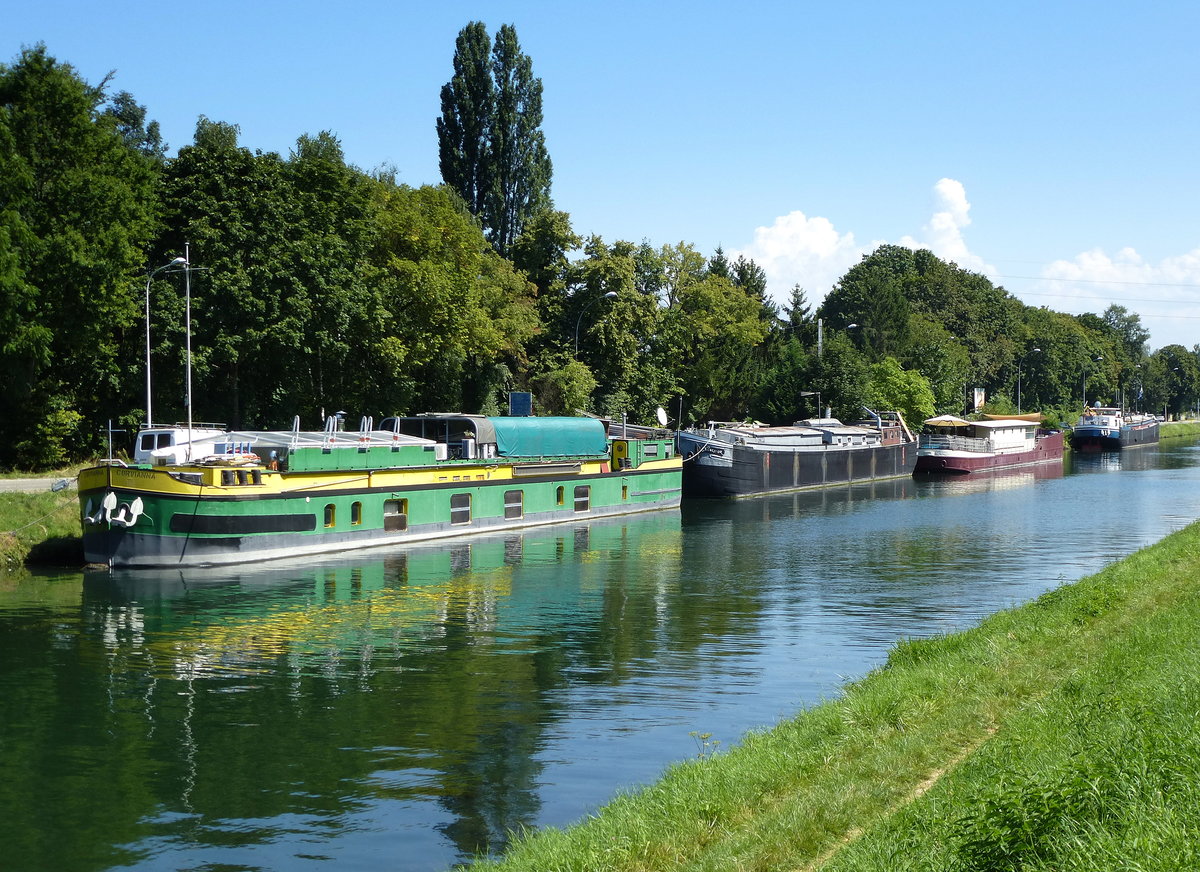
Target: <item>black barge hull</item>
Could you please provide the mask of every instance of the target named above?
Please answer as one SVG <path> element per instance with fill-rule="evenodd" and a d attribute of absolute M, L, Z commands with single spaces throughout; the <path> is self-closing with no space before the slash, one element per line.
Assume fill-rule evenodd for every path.
<path fill-rule="evenodd" d="M 694 446 L 681 441 L 680 448 L 685 460 L 683 471 L 683 496 L 688 497 L 745 497 L 781 492 L 827 487 L 859 482 L 910 476 L 913 472 L 917 455 L 917 441 L 858 449 L 778 450 L 755 449 L 723 443 L 705 443 L 700 438 Z"/>

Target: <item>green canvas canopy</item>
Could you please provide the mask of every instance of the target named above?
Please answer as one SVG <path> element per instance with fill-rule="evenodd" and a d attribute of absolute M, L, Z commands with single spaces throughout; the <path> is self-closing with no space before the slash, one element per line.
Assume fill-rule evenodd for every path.
<path fill-rule="evenodd" d="M 608 444 L 604 425 L 599 419 L 566 417 L 491 417 L 486 420 L 491 424 L 496 436 L 497 451 L 500 456 L 515 457 L 556 457 L 580 455 L 603 455 L 608 453 Z"/>

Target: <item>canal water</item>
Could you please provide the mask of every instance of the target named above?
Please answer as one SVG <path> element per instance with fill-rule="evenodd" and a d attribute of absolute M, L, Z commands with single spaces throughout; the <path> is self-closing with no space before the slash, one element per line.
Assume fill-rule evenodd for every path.
<path fill-rule="evenodd" d="M 1100 568 L 1200 517 L 1200 448 L 1193 442 L 1167 442 L 1157 448 L 1075 459 L 1072 465 L 967 479 L 898 481 L 736 502 L 692 501 L 680 510 L 422 548 L 229 569 L 119 575 L 43 574 L 0 579 L 0 864 L 13 870 L 437 870 L 502 847 L 514 828 L 569 824 L 597 809 L 618 792 L 652 781 L 669 763 L 716 750 L 824 698 L 881 663 L 896 639 L 949 632 Z"/>

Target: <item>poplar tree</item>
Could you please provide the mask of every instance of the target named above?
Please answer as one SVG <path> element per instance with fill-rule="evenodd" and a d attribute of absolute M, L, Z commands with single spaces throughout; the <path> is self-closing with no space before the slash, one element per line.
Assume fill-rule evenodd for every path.
<path fill-rule="evenodd" d="M 479 216 L 483 213 L 485 199 L 490 188 L 490 129 L 495 110 L 495 90 L 490 67 L 491 42 L 483 22 L 471 22 L 458 34 L 453 62 L 454 76 L 441 90 L 442 113 L 436 124 L 438 134 L 440 171 L 444 182 L 458 192 L 474 215 Z"/>
<path fill-rule="evenodd" d="M 521 233 L 530 217 L 550 205 L 549 194 L 552 170 L 542 131 L 542 82 L 532 75 L 532 61 L 521 51 L 515 28 L 505 24 L 498 32 L 493 52 L 493 74 L 496 90 L 495 112 L 490 131 L 491 185 L 484 212 L 484 223 L 498 252 L 504 256 Z"/>
<path fill-rule="evenodd" d="M 482 226 L 496 251 L 505 256 L 533 216 L 551 207 L 550 190 L 552 167 L 542 132 L 542 81 L 532 75 L 532 60 L 522 51 L 513 25 L 501 26 L 493 47 L 482 22 L 471 22 L 457 35 L 453 78 L 441 89 L 442 115 L 437 121 L 440 168 L 444 182 L 458 192 Z"/>

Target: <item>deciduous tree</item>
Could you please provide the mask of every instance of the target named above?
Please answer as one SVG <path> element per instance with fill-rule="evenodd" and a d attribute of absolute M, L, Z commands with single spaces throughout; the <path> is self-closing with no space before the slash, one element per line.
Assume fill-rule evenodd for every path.
<path fill-rule="evenodd" d="M 60 463 L 83 446 L 102 444 L 90 425 L 125 411 L 118 406 L 138 364 L 123 356 L 140 322 L 143 250 L 154 229 L 156 203 L 154 195 L 155 161 L 125 141 L 115 116 L 104 111 L 104 89 L 88 85 L 71 66 L 57 62 L 41 45 L 24 51 L 14 64 L 0 67 L 0 370 L 0 464 L 37 467 Z"/>

